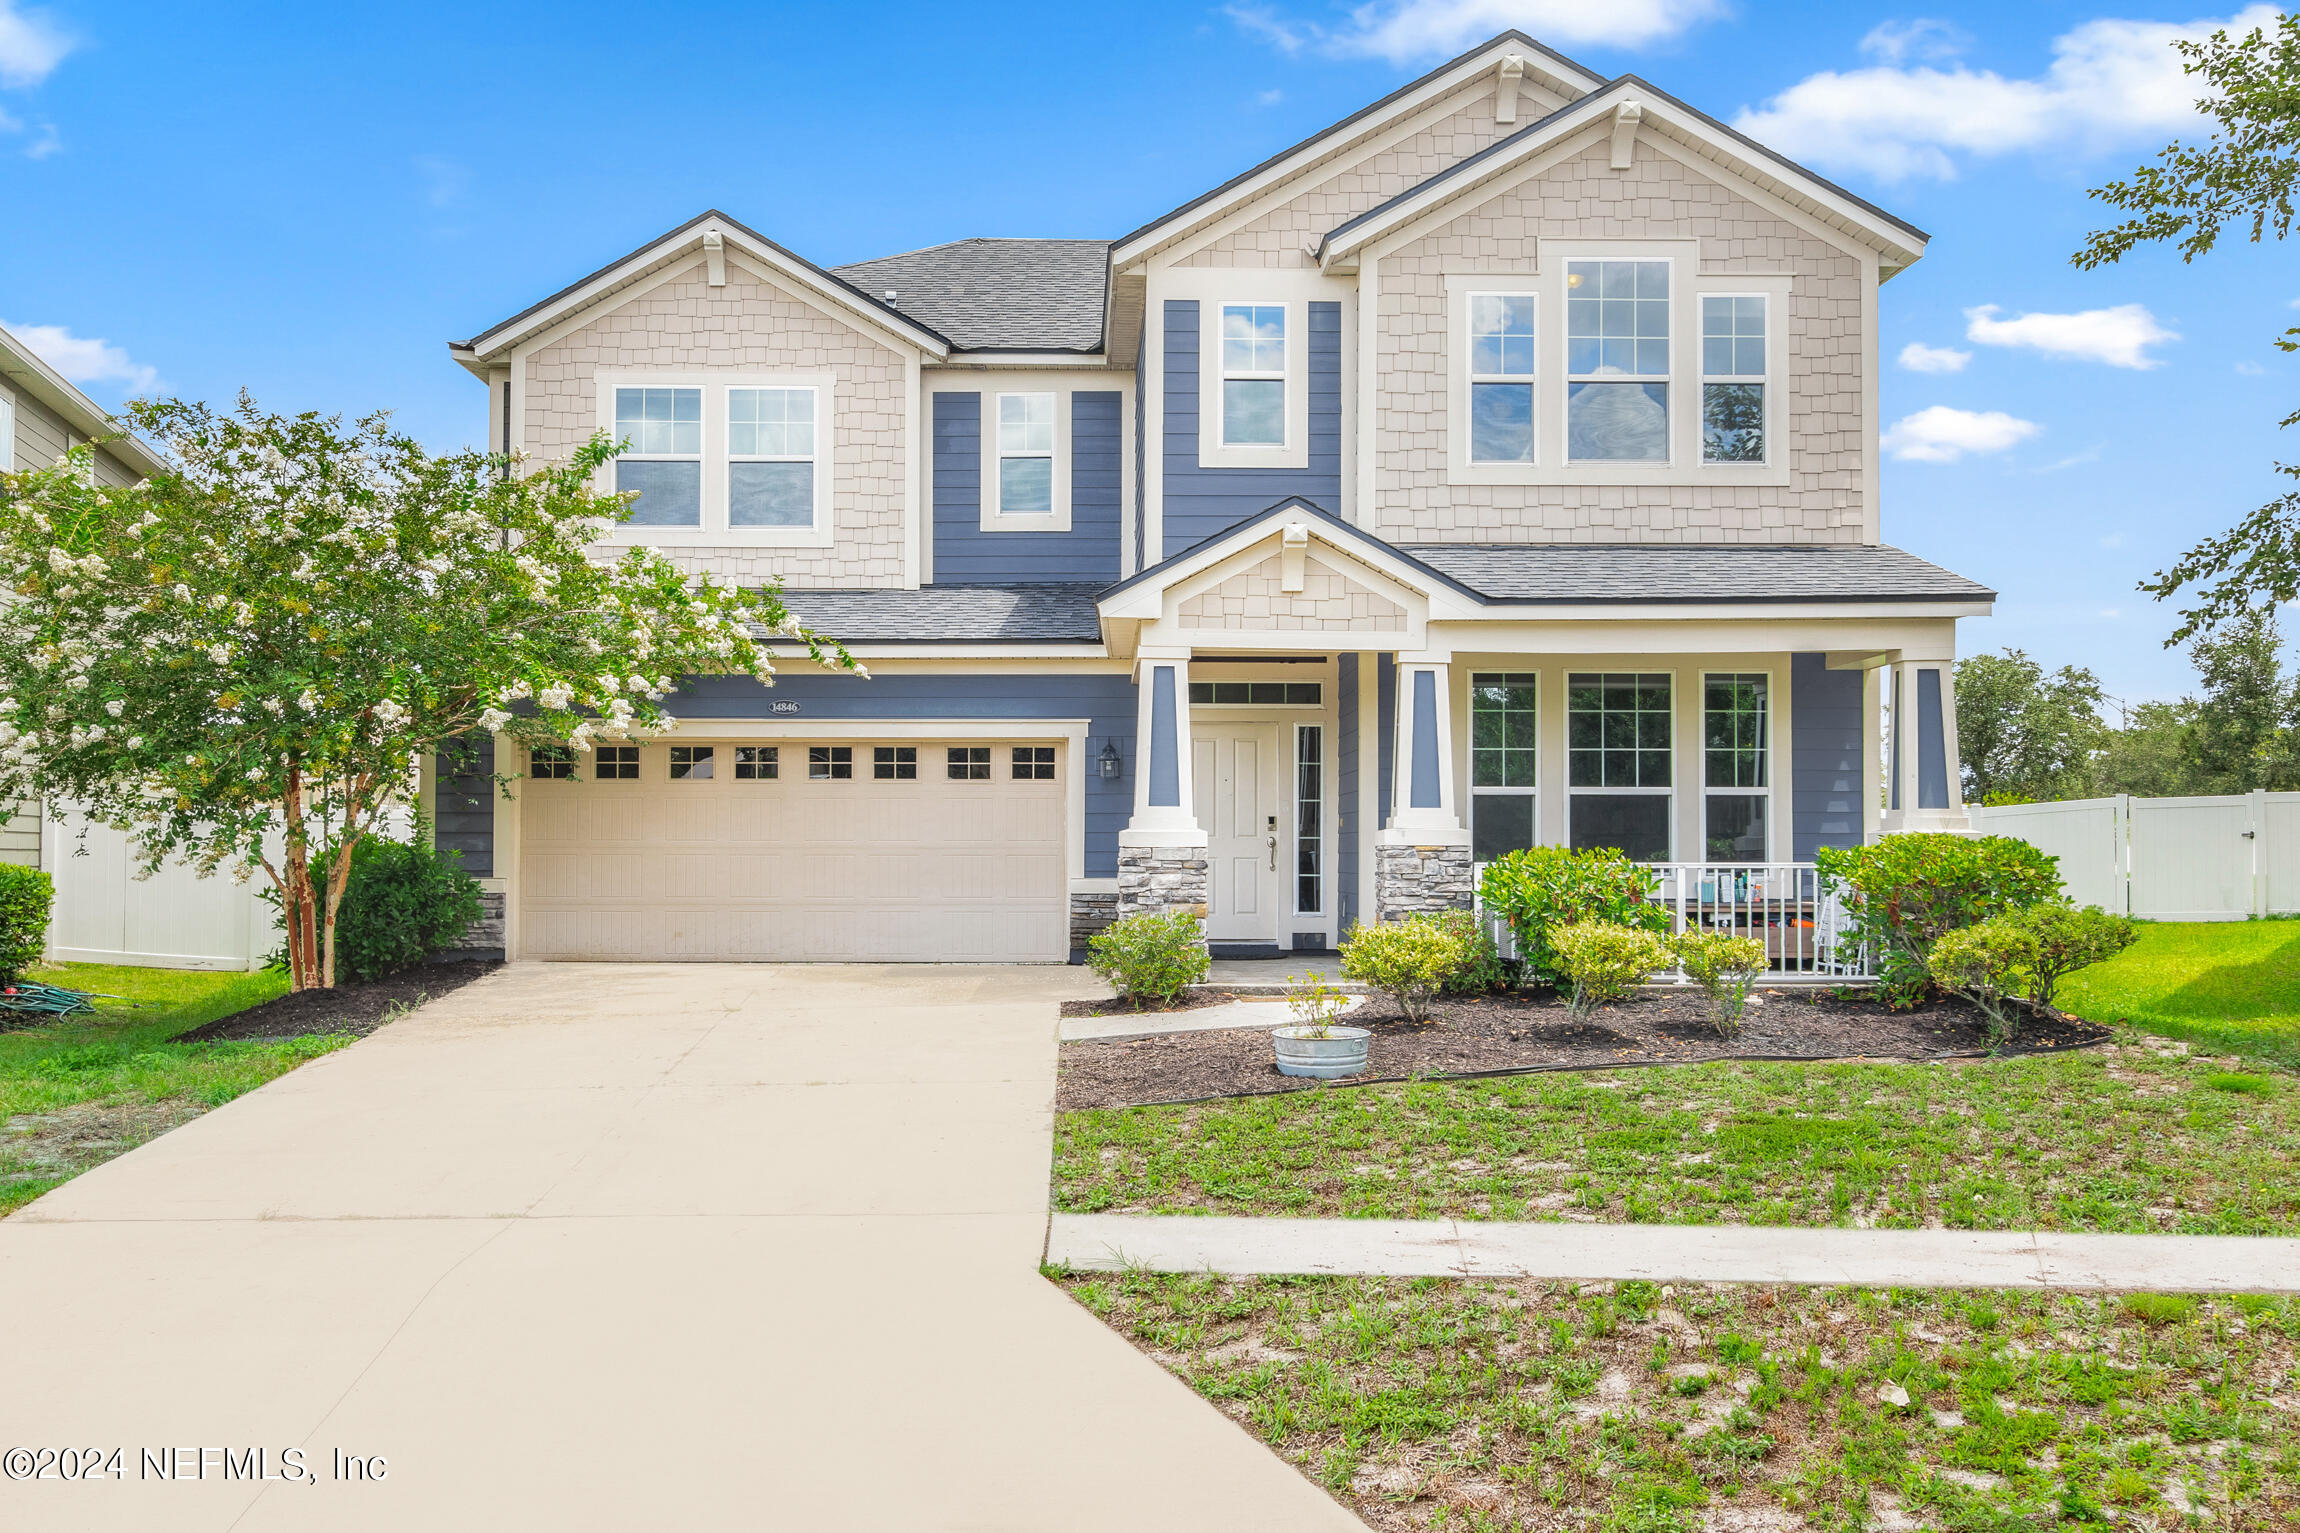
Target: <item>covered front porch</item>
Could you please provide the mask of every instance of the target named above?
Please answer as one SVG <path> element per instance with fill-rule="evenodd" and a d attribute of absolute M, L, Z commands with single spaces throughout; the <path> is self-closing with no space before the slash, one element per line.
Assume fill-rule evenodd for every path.
<path fill-rule="evenodd" d="M 1723 589 L 1687 601 L 1653 589 L 1594 600 L 1571 589 L 1499 600 L 1436 567 L 1445 550 L 1398 550 L 1298 503 L 1247 524 L 1120 587 L 1104 603 L 1105 626 L 1132 645 L 1140 709 L 1134 812 L 1119 839 L 1119 910 L 1202 909 L 1217 954 L 1326 950 L 1356 923 L 1472 904 L 1479 866 L 1523 846 L 1613 847 L 1661 869 L 1662 896 L 1680 921 L 1764 932 L 1784 972 L 1835 973 L 1814 853 L 1904 827 L 1961 828 L 1952 686 L 1954 616 L 1939 603 L 1745 599 Z"/>

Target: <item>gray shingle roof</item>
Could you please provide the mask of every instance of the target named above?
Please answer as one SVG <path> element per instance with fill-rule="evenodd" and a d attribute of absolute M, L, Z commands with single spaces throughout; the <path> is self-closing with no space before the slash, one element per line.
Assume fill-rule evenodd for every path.
<path fill-rule="evenodd" d="M 1109 242 L 1099 240 L 976 238 L 834 268 L 834 274 L 878 299 L 890 288 L 898 293 L 895 310 L 944 334 L 958 349 L 1092 352 L 1101 349 Z"/>
<path fill-rule="evenodd" d="M 1103 586 L 1094 583 L 1069 584 L 973 585 L 932 585 L 916 590 L 829 591 L 785 591 L 785 603 L 804 623 L 846 643 L 923 642 L 1098 642 L 1102 635 L 1095 601 Z"/>
<path fill-rule="evenodd" d="M 1891 546 L 1599 545 L 1400 544 L 1400 551 L 1496 602 L 1764 602 L 1830 600 L 1991 600 L 1994 591 Z"/>

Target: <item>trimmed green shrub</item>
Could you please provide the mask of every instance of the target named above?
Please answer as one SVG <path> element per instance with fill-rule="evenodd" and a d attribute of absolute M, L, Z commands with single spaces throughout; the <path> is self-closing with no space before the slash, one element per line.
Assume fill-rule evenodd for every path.
<path fill-rule="evenodd" d="M 1426 1020 L 1429 998 L 1443 989 L 1470 959 L 1467 940 L 1457 927 L 1439 916 L 1417 913 L 1400 922 L 1358 927 L 1340 947 L 1344 975 L 1392 997 L 1408 1021 L 1418 1024 Z"/>
<path fill-rule="evenodd" d="M 1717 930 L 1687 930 L 1671 943 L 1681 969 L 1708 997 L 1713 1025 L 1721 1036 L 1730 1037 L 1739 1031 L 1750 991 L 1768 969 L 1769 961 L 1764 940 Z"/>
<path fill-rule="evenodd" d="M 1912 1005 L 1931 990 L 1934 978 L 1927 958 L 1934 943 L 1947 932 L 1973 925 L 2000 913 L 2058 899 L 2062 892 L 2055 859 L 2025 842 L 2006 837 L 1914 832 L 1885 836 L 1871 846 L 1821 849 L 1815 855 L 1821 877 L 1846 892 L 1851 938 L 1869 948 L 1879 971 L 1878 997 L 1896 1008 Z"/>
<path fill-rule="evenodd" d="M 1570 1012 L 1577 1019 L 1584 1019 L 1599 1003 L 1622 999 L 1670 962 L 1670 943 L 1654 931 L 1609 922 L 1581 921 L 1553 927 L 1548 936 L 1571 987 Z"/>
<path fill-rule="evenodd" d="M 13 981 L 42 960 L 52 911 L 54 886 L 49 875 L 37 869 L 0 862 L 0 983 Z"/>
<path fill-rule="evenodd" d="M 1202 981 L 1211 967 L 1201 919 L 1192 914 L 1177 911 L 1120 917 L 1088 940 L 1089 968 L 1139 1009 L 1145 998 L 1165 1007 L 1187 986 Z"/>
<path fill-rule="evenodd" d="M 1455 909 L 1437 913 L 1432 918 L 1464 941 L 1465 957 L 1460 967 L 1444 982 L 1442 988 L 1446 994 L 1482 994 L 1508 990 L 1513 986 L 1515 963 L 1501 955 L 1488 921 L 1475 911 Z"/>
<path fill-rule="evenodd" d="M 2078 969 L 2112 958 L 2138 940 L 2138 926 L 2129 918 L 2109 913 L 2096 905 L 2079 908 L 2064 902 L 2048 902 L 2029 907 L 2020 917 L 2037 941 L 2038 954 L 2029 972 L 2028 998 L 2039 1007 L 2051 1006 L 2059 980 Z"/>
<path fill-rule="evenodd" d="M 1549 935 L 1555 927 L 1577 922 L 1597 922 L 1649 931 L 1666 931 L 1671 921 L 1667 909 L 1655 902 L 1659 874 L 1613 849 L 1575 851 L 1560 847 L 1535 847 L 1512 852 L 1486 865 L 1478 895 L 1483 908 L 1507 921 L 1515 941 L 1522 983 L 1555 986 L 1566 983 L 1566 973 Z"/>
<path fill-rule="evenodd" d="M 1932 944 L 1929 959 L 1932 975 L 1941 985 L 1972 1002 L 1987 1018 L 1991 1042 L 2000 1045 L 2012 1039 L 2020 1019 L 2019 1003 L 2040 953 L 2034 932 L 2012 911 L 1942 933 Z"/>
<path fill-rule="evenodd" d="M 479 882 L 463 870 L 459 853 L 433 847 L 428 823 L 419 817 L 409 840 L 366 835 L 353 847 L 351 867 L 336 916 L 334 977 L 337 983 L 372 981 L 458 946 L 485 909 Z M 332 841 L 311 857 L 315 871 L 334 865 L 335 847 Z M 278 890 L 266 886 L 258 895 L 278 909 Z M 270 957 L 273 969 L 286 968 L 285 948 Z"/>

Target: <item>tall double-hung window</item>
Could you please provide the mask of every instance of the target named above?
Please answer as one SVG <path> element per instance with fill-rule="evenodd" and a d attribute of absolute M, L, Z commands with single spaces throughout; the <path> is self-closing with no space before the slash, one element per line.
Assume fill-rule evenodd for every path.
<path fill-rule="evenodd" d="M 1473 293 L 1469 300 L 1469 371 L 1470 461 L 1480 463 L 1533 463 L 1535 456 L 1535 299 L 1531 294 Z"/>
<path fill-rule="evenodd" d="M 1664 463 L 1670 458 L 1669 431 L 1671 346 L 1670 265 L 1665 259 L 1569 260 L 1566 275 L 1567 373 L 1567 457 L 1571 462 Z"/>
<path fill-rule="evenodd" d="M 728 518 L 730 527 L 810 527 L 814 521 L 818 431 L 816 390 L 810 387 L 732 387 L 728 389 Z"/>
<path fill-rule="evenodd" d="M 996 508 L 999 514 L 1051 514 L 1055 508 L 1054 492 L 1057 401 L 1053 392 L 997 394 L 997 449 Z"/>
<path fill-rule="evenodd" d="M 1535 844 L 1537 817 L 1537 677 L 1532 673 L 1473 673 L 1470 685 L 1473 861 L 1486 862 Z"/>
<path fill-rule="evenodd" d="M 1219 344 L 1221 375 L 1221 443 L 1226 446 L 1283 446 L 1286 442 L 1286 307 L 1282 304 L 1224 304 L 1221 309 Z"/>
<path fill-rule="evenodd" d="M 1672 677 L 1666 673 L 1589 673 L 1568 676 L 1569 843 L 1576 849 L 1615 848 L 1640 861 L 1669 860 L 1671 820 Z"/>
<path fill-rule="evenodd" d="M 615 435 L 627 448 L 615 462 L 615 485 L 618 493 L 636 493 L 629 521 L 638 526 L 697 527 L 701 525 L 703 430 L 702 389 L 682 387 L 632 387 L 615 389 Z"/>
<path fill-rule="evenodd" d="M 1704 463 L 1750 464 L 1766 462 L 1767 348 L 1767 299 L 1761 295 L 1702 295 L 1702 454 Z"/>
<path fill-rule="evenodd" d="M 1704 680 L 1703 743 L 1704 771 L 1704 856 L 1713 863 L 1751 863 L 1767 861 L 1769 787 L 1769 677 L 1761 673 L 1708 675 Z"/>

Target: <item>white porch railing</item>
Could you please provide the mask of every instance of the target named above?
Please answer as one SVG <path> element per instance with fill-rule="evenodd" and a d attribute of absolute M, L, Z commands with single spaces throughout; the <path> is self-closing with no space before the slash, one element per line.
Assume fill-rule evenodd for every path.
<path fill-rule="evenodd" d="M 1692 929 L 1717 930 L 1760 939 L 1766 944 L 1769 978 L 1856 981 L 1875 977 L 1867 953 L 1851 940 L 1841 896 L 1821 879 L 1814 864 L 1789 862 L 1740 864 L 1670 863 L 1649 864 L 1659 877 L 1658 901 L 1670 912 L 1672 935 Z M 1513 955 L 1513 940 L 1506 924 L 1490 914 L 1487 919 L 1506 957 Z M 1657 977 L 1684 982 L 1683 974 L 1673 969 Z M 1474 876 L 1482 883 L 1484 864 L 1474 867 Z"/>

